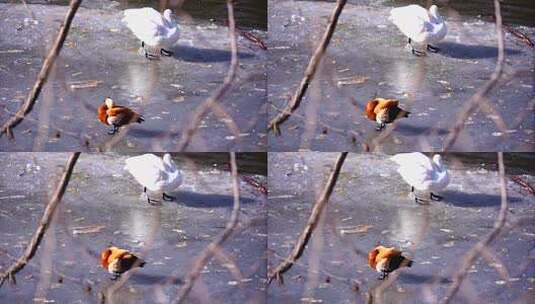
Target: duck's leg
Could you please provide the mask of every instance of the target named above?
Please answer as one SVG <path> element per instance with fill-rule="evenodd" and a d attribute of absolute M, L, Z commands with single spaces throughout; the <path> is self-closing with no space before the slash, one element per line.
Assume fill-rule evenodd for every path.
<path fill-rule="evenodd" d="M 162 197 L 164 201 L 174 201 L 175 199 L 175 197 L 168 195 L 164 192 L 163 193 Z"/>
<path fill-rule="evenodd" d="M 377 279 L 379 280 L 383 280 L 387 278 L 388 277 L 388 273 L 386 272 L 381 272 L 381 276 Z"/>
<path fill-rule="evenodd" d="M 384 123 L 378 123 L 376 129 L 376 131 L 380 131 L 384 129 L 386 126 L 387 125 L 383 122 Z"/>
<path fill-rule="evenodd" d="M 429 44 L 427 46 L 427 50 L 429 50 L 431 52 L 436 53 L 440 51 L 440 48 L 433 46 Z"/>
<path fill-rule="evenodd" d="M 174 53 L 171 51 L 166 50 L 162 48 L 161 47 L 160 52 L 163 56 L 168 56 L 168 57 L 173 55 Z"/>
<path fill-rule="evenodd" d="M 144 186 L 144 191 L 143 191 L 147 199 L 147 202 L 151 205 L 156 205 L 155 203 L 159 202 L 159 201 L 151 199 L 150 198 L 147 192 L 147 188 L 145 187 Z"/>
<path fill-rule="evenodd" d="M 112 130 L 108 131 L 108 134 L 111 135 L 112 135 L 118 132 L 118 128 L 115 124 L 111 125 L 113 126 Z"/>
<path fill-rule="evenodd" d="M 430 199 L 435 201 L 439 201 L 443 200 L 443 197 L 435 194 L 432 192 L 430 192 Z"/>

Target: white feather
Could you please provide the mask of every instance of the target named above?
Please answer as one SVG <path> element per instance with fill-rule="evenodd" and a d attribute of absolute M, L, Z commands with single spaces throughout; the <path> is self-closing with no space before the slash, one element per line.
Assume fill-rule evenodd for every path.
<path fill-rule="evenodd" d="M 439 15 L 437 5 L 432 5 L 429 10 L 429 11 L 418 5 L 410 5 L 408 6 L 395 8 L 391 10 L 389 20 L 394 23 L 403 34 L 415 42 L 421 44 L 432 44 L 441 41 L 447 35 L 447 28 L 443 18 Z"/>
<path fill-rule="evenodd" d="M 182 184 L 182 174 L 180 170 L 179 171 L 171 158 L 170 154 L 165 154 L 163 159 L 153 154 L 144 154 L 139 156 L 131 157 L 125 160 L 126 165 L 125 169 L 132 174 L 136 181 L 149 190 L 155 192 L 166 192 L 173 191 Z"/>
<path fill-rule="evenodd" d="M 440 154 L 433 155 L 433 161 L 423 154 L 418 152 L 406 153 L 397 154 L 390 158 L 393 161 L 399 165 L 398 172 L 408 184 L 418 190 L 423 191 L 437 192 L 445 188 L 449 183 L 449 175 L 446 167 L 442 164 Z"/>
<path fill-rule="evenodd" d="M 179 28 L 171 13 L 171 10 L 167 9 L 162 14 L 150 7 L 144 7 L 146 8 L 132 9 L 128 9 L 124 11 L 124 15 L 122 22 L 132 31 L 135 36 L 147 45 L 152 47 L 168 49 L 179 39 Z"/>

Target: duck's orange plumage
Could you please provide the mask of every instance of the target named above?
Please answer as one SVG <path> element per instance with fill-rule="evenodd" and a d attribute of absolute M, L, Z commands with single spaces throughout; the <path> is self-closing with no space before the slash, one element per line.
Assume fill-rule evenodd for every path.
<path fill-rule="evenodd" d="M 135 267 L 144 267 L 145 261 L 126 250 L 111 246 L 107 248 L 101 252 L 101 266 L 114 275 L 113 279 L 115 279 L 121 274 Z"/>
<path fill-rule="evenodd" d="M 368 263 L 371 268 L 382 274 L 382 280 L 391 272 L 399 268 L 404 267 L 411 267 L 413 262 L 407 258 L 403 256 L 401 251 L 393 247 L 385 247 L 380 245 L 371 250 L 368 255 Z"/>
<path fill-rule="evenodd" d="M 143 116 L 130 109 L 129 108 L 117 105 L 114 102 L 111 98 L 107 97 L 102 105 L 100 105 L 97 111 L 99 121 L 104 124 L 113 126 L 113 130 L 109 134 L 114 134 L 118 129 L 120 127 L 128 124 L 133 122 L 142 123 L 144 120 Z"/>
<path fill-rule="evenodd" d="M 367 118 L 374 121 L 378 122 L 378 130 L 384 128 L 386 123 L 390 123 L 399 118 L 406 117 L 411 113 L 402 109 L 398 105 L 399 101 L 395 99 L 375 98 L 367 102 L 365 109 L 365 113 Z"/>

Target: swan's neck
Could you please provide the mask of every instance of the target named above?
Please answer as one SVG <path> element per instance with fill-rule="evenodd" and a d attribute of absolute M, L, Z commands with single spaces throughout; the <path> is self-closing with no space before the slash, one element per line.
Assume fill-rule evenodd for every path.
<path fill-rule="evenodd" d="M 175 164 L 165 162 L 164 164 L 166 171 L 171 172 L 173 172 L 177 170 L 175 166 L 173 165 Z"/>
<path fill-rule="evenodd" d="M 176 26 L 176 22 L 175 21 L 169 13 L 169 15 L 165 14 L 163 17 L 164 22 L 166 26 L 170 27 L 174 27 Z"/>
<path fill-rule="evenodd" d="M 429 13 L 430 21 L 433 23 L 438 24 L 443 22 L 442 17 L 437 13 L 439 12 L 431 12 Z"/>

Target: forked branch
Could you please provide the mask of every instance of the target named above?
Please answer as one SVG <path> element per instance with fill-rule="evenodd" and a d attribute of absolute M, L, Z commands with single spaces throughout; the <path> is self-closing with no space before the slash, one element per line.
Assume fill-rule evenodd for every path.
<path fill-rule="evenodd" d="M 26 249 L 24 254 L 0 276 L 0 288 L 7 279 L 16 284 L 15 274 L 24 268 L 29 261 L 33 258 L 43 237 L 53 218 L 57 207 L 61 201 L 70 180 L 71 175 L 77 160 L 81 152 L 75 152 L 70 156 L 60 181 L 56 188 L 50 201 L 45 209 L 44 213 L 39 225 Z"/>
<path fill-rule="evenodd" d="M 289 270 L 297 260 L 301 257 L 308 242 L 321 217 L 322 212 L 328 201 L 333 191 L 343 164 L 348 152 L 342 152 L 338 157 L 335 163 L 334 167 L 322 192 L 320 196 L 313 206 L 311 214 L 305 227 L 298 239 L 292 251 L 286 259 L 268 273 L 268 285 L 275 278 L 281 283 L 283 283 L 282 274 Z"/>
<path fill-rule="evenodd" d="M 272 130 L 276 135 L 280 135 L 280 130 L 279 125 L 288 119 L 298 108 L 306 92 L 308 87 L 313 79 L 317 69 L 334 33 L 340 15 L 347 1 L 348 0 L 338 0 L 335 8 L 329 20 L 330 20 L 326 30 L 319 44 L 310 60 L 305 72 L 303 79 L 302 79 L 298 88 L 295 92 L 285 109 L 270 121 L 268 128 Z"/>
<path fill-rule="evenodd" d="M 20 123 L 21 123 L 25 116 L 32 111 L 34 105 L 54 65 L 56 59 L 60 52 L 66 38 L 72 22 L 77 10 L 83 0 L 71 0 L 70 6 L 56 39 L 44 62 L 37 79 L 32 89 L 24 102 L 15 115 L 10 118 L 4 123 L 0 129 L 0 137 L 5 133 L 9 138 L 13 138 L 13 134 L 12 129 Z"/>

